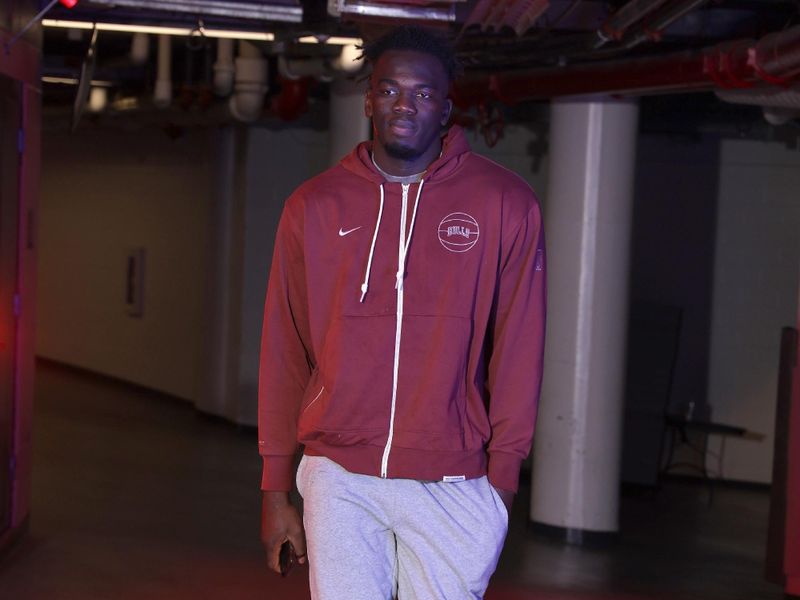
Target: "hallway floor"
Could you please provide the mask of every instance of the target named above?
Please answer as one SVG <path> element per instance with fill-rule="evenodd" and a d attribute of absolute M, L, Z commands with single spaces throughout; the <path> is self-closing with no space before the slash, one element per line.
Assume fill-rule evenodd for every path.
<path fill-rule="evenodd" d="M 159 395 L 49 364 L 38 364 L 37 376 L 33 505 L 29 535 L 0 558 L 0 596 L 3 600 L 164 599 L 208 598 L 297 600 L 309 598 L 303 570 L 283 580 L 265 571 L 258 535 L 260 462 L 254 434 L 198 415 L 190 406 Z M 762 579 L 768 509 L 767 491 L 717 488 L 712 507 L 707 505 L 707 487 L 670 481 L 658 491 L 623 498 L 621 536 L 615 545 L 602 551 L 566 546 L 536 538 L 526 529 L 528 490 L 522 489 L 516 503 L 507 545 L 486 600 L 782 600 L 782 590 Z"/>

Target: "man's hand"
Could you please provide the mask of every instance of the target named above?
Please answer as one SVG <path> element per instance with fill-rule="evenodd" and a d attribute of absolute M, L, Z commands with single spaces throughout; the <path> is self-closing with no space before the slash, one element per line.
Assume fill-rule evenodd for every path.
<path fill-rule="evenodd" d="M 498 493 L 506 508 L 510 519 L 511 509 L 515 497 L 515 493 L 513 492 L 495 487 L 494 489 Z"/>
<path fill-rule="evenodd" d="M 280 548 L 283 543 L 288 540 L 294 548 L 299 564 L 306 564 L 306 541 L 301 517 L 296 507 L 290 503 L 288 492 L 263 491 L 262 496 L 262 508 L 261 537 L 267 556 L 268 568 L 280 574 L 279 560 Z"/>

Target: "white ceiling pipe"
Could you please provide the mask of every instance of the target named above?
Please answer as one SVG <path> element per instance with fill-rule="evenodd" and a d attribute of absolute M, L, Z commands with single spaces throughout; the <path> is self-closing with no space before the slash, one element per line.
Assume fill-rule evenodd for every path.
<path fill-rule="evenodd" d="M 248 41 L 244 40 L 240 40 L 238 44 L 239 57 L 244 58 L 256 58 L 260 59 L 264 57 L 258 47 L 254 44 Z"/>
<path fill-rule="evenodd" d="M 149 57 L 149 36 L 144 33 L 135 33 L 132 38 L 130 55 L 133 63 L 137 65 L 142 65 L 146 63 Z"/>
<path fill-rule="evenodd" d="M 292 80 L 296 80 L 305 77 L 311 77 L 323 82 L 331 82 L 334 78 L 335 74 L 327 59 L 319 57 L 314 58 L 292 59 L 288 59 L 285 55 L 281 54 L 278 58 L 278 70 L 282 77 Z"/>
<path fill-rule="evenodd" d="M 234 92 L 229 101 L 229 108 L 232 115 L 238 120 L 246 122 L 253 122 L 261 115 L 265 96 L 268 89 L 267 82 L 267 62 L 257 47 L 248 42 L 239 41 L 239 55 L 235 60 L 235 81 Z"/>
<path fill-rule="evenodd" d="M 213 67 L 214 75 L 213 83 L 215 93 L 219 96 L 228 96 L 231 92 L 233 88 L 235 70 L 233 58 L 233 40 L 227 39 L 219 39 L 217 45 L 217 59 Z"/>
<path fill-rule="evenodd" d="M 323 82 L 331 82 L 339 75 L 353 75 L 363 68 L 364 62 L 361 58 L 361 51 L 356 44 L 347 44 L 342 46 L 340 55 L 332 60 L 327 58 L 321 57 L 297 59 L 290 59 L 283 55 L 278 56 L 278 65 L 279 73 L 286 79 L 295 80 L 305 77 L 311 77 Z"/>
<path fill-rule="evenodd" d="M 157 76 L 154 93 L 154 104 L 159 108 L 166 108 L 171 104 L 172 96 L 171 65 L 171 40 L 170 36 L 164 35 L 158 35 L 158 61 Z"/>

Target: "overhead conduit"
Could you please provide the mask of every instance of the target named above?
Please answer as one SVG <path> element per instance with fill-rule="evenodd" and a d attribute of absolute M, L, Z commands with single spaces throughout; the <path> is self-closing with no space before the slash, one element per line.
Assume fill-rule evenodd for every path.
<path fill-rule="evenodd" d="M 651 57 L 575 65 L 563 67 L 467 76 L 452 91 L 453 101 L 462 109 L 493 99 L 511 106 L 522 101 L 566 96 L 598 94 L 640 95 L 673 92 L 747 89 L 771 86 L 788 87 L 800 79 L 800 25 L 783 31 L 770 34 L 757 41 L 745 40 L 724 43 L 699 51 L 676 53 Z"/>

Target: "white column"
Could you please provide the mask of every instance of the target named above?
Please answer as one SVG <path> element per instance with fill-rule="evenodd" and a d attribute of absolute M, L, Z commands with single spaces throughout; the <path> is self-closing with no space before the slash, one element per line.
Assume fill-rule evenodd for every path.
<path fill-rule="evenodd" d="M 622 429 L 628 296 L 629 251 L 638 109 L 636 103 L 602 98 L 553 102 L 551 118 L 548 192 L 546 202 L 545 227 L 548 243 L 548 322 L 542 400 L 536 429 L 530 518 L 538 525 L 548 526 L 566 540 L 579 543 L 597 534 L 611 534 L 618 530 L 619 479 Z"/>
<path fill-rule="evenodd" d="M 333 166 L 348 153 L 360 142 L 370 138 L 370 122 L 366 117 L 364 111 L 364 95 L 366 87 L 366 82 L 355 82 L 338 77 L 331 85 L 330 96 L 329 143 L 329 164 Z"/>

